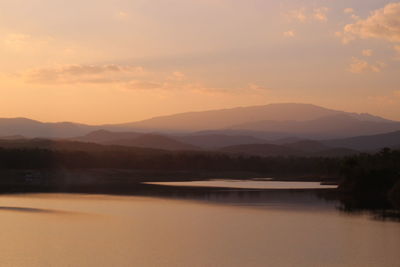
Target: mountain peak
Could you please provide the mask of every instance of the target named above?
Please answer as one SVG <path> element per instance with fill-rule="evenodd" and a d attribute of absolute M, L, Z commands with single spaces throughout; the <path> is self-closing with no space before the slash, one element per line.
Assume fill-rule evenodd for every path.
<path fill-rule="evenodd" d="M 90 137 L 96 137 L 98 141 L 107 140 L 111 137 L 121 139 L 126 139 L 137 137 L 139 133 L 159 132 L 164 133 L 191 132 L 212 132 L 223 135 L 229 130 L 234 131 L 237 136 L 239 130 L 244 131 L 242 134 L 263 139 L 275 139 L 287 137 L 314 138 L 326 138 L 347 137 L 366 134 L 375 134 L 398 130 L 400 123 L 366 113 L 353 113 L 331 109 L 307 103 L 275 103 L 266 105 L 252 106 L 184 113 L 159 117 L 132 123 L 94 126 L 67 122 L 57 123 L 44 123 L 24 118 L 0 119 L 0 136 L 22 135 L 29 138 L 38 137 L 71 138 L 75 136 L 82 136 L 90 133 Z M 253 135 L 255 131 L 264 133 L 269 132 L 268 136 Z M 232 139 L 233 144 L 237 142 Z"/>
<path fill-rule="evenodd" d="M 237 124 L 253 122 L 264 120 L 274 120 L 278 121 L 293 120 L 302 121 L 316 119 L 324 116 L 343 113 L 345 112 L 325 108 L 310 104 L 292 103 L 284 103 L 280 104 L 272 104 L 256 106 L 240 107 L 225 109 L 196 112 L 183 113 L 167 116 L 157 117 L 150 119 L 133 123 L 119 125 L 122 126 L 134 127 L 138 129 L 159 130 L 182 131 L 200 131 L 206 129 L 220 129 L 227 128 L 233 125 Z"/>

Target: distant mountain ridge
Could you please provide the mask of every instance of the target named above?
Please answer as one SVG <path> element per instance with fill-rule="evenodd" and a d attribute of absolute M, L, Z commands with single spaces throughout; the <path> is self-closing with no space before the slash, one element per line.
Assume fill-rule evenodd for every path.
<path fill-rule="evenodd" d="M 85 134 L 96 129 L 96 126 L 92 126 L 83 124 L 67 122 L 51 123 L 45 123 L 25 118 L 0 118 L 0 136 L 10 136 L 19 135 L 32 138 L 37 137 L 45 137 L 60 138 L 71 137 Z"/>
<path fill-rule="evenodd" d="M 116 140 L 136 138 L 141 135 L 140 133 L 132 132 L 113 132 L 102 129 L 101 130 L 97 130 L 89 133 L 83 136 L 72 138 L 70 139 L 83 142 L 104 143 L 108 143 Z"/>
<path fill-rule="evenodd" d="M 392 121 L 365 113 L 361 114 L 347 112 L 329 109 L 310 104 L 286 103 L 281 104 L 272 104 L 260 106 L 241 107 L 228 109 L 204 111 L 200 112 L 190 112 L 152 118 L 147 120 L 131 123 L 114 125 L 118 127 L 132 127 L 142 129 L 176 131 L 196 131 L 231 128 L 237 125 L 256 123 L 262 121 L 275 121 L 279 122 L 286 121 L 307 121 L 319 119 L 328 116 L 347 114 L 353 118 L 363 121 L 378 122 L 392 122 Z"/>
<path fill-rule="evenodd" d="M 0 136 L 23 136 L 27 138 L 71 138 L 85 135 L 98 130 L 103 130 L 115 132 L 120 132 L 120 140 L 131 139 L 140 134 L 156 132 L 164 136 L 168 133 L 168 138 L 174 137 L 174 141 L 183 143 L 187 145 L 212 148 L 249 143 L 271 143 L 275 140 L 286 138 L 313 139 L 335 139 L 400 131 L 400 123 L 364 113 L 360 114 L 334 110 L 308 104 L 285 103 L 283 104 L 274 104 L 197 112 L 182 113 L 168 116 L 162 116 L 142 121 L 122 124 L 90 125 L 69 122 L 51 123 L 45 123 L 24 118 L 0 119 Z"/>
<path fill-rule="evenodd" d="M 260 144 L 267 143 L 268 140 L 246 135 L 235 135 L 213 134 L 201 134 L 196 134 L 183 135 L 174 136 L 174 138 L 185 143 L 204 148 L 209 149 L 217 149 L 222 147 L 235 145 L 246 144 Z"/>
<path fill-rule="evenodd" d="M 175 150 L 195 150 L 200 149 L 193 145 L 187 144 L 173 138 L 166 136 L 158 134 L 145 134 L 133 132 L 114 132 L 103 130 L 98 130 L 85 135 L 86 136 L 77 137 L 70 139 L 75 141 L 95 143 L 106 145 L 113 145 L 133 147 L 152 148 L 156 149 Z"/>
<path fill-rule="evenodd" d="M 348 138 L 341 139 L 325 140 L 321 142 L 324 144 L 330 146 L 337 146 L 360 150 L 364 151 L 373 150 L 377 150 L 385 147 L 392 148 L 400 148 L 400 131 L 393 132 L 375 135 L 359 136 Z"/>
<path fill-rule="evenodd" d="M 248 123 L 240 125 L 235 125 L 230 128 L 232 130 L 242 130 L 264 132 L 282 132 L 290 134 L 294 136 L 302 136 L 310 138 L 316 138 L 343 137 L 372 134 L 378 134 L 398 130 L 400 129 L 400 123 L 383 120 L 363 120 L 364 116 L 358 117 L 351 114 L 344 113 L 327 116 L 312 120 L 300 121 L 261 121 L 252 123 Z"/>
<path fill-rule="evenodd" d="M 284 157 L 292 156 L 293 157 L 297 156 L 304 157 L 339 157 L 351 155 L 359 153 L 359 151 L 354 150 L 346 148 L 340 148 L 328 147 L 318 142 L 314 141 L 302 141 L 298 142 L 284 145 L 266 144 L 247 144 L 232 146 L 225 147 L 220 149 L 220 151 L 242 155 L 254 156 L 271 157 L 279 156 Z"/>
<path fill-rule="evenodd" d="M 104 149 L 100 145 L 110 147 L 114 146 L 120 149 L 129 147 L 138 148 L 164 150 L 176 151 L 181 150 L 189 151 L 200 150 L 217 151 L 236 154 L 252 156 L 309 156 L 334 157 L 350 155 L 362 152 L 374 152 L 385 147 L 396 149 L 400 149 L 400 131 L 376 135 L 361 136 L 349 138 L 325 140 L 303 140 L 295 138 L 280 139 L 273 143 L 267 140 L 259 139 L 248 136 L 199 135 L 189 135 L 167 136 L 159 134 L 145 134 L 133 132 L 114 132 L 103 130 L 98 130 L 83 136 L 67 139 L 52 139 L 36 138 L 30 139 L 23 136 L 14 136 L 0 137 L 0 147 L 31 148 L 36 147 L 41 148 L 70 150 L 91 149 Z"/>

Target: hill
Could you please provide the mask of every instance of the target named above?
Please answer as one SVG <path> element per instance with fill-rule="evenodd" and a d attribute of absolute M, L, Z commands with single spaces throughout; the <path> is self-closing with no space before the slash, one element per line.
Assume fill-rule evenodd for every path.
<path fill-rule="evenodd" d="M 385 147 L 394 148 L 400 148 L 400 131 L 397 131 L 388 133 L 375 135 L 361 136 L 354 137 L 342 139 L 336 139 L 323 141 L 323 144 L 330 146 L 343 147 L 353 149 L 366 151 L 371 150 L 377 150 Z"/>
<path fill-rule="evenodd" d="M 270 144 L 249 144 L 245 145 L 241 145 L 231 146 L 225 147 L 220 149 L 220 151 L 225 152 L 245 155 L 264 156 L 262 157 L 273 156 L 299 156 L 303 154 L 302 151 L 282 146 Z"/>
<path fill-rule="evenodd" d="M 90 133 L 84 136 L 74 138 L 71 140 L 109 145 L 114 145 L 134 147 L 152 148 L 156 149 L 175 150 L 195 150 L 199 148 L 197 147 L 174 139 L 174 138 L 162 135 L 156 134 L 144 134 L 133 132 L 114 132 L 103 130 L 99 130 Z"/>
<path fill-rule="evenodd" d="M 174 138 L 181 141 L 195 146 L 204 148 L 209 149 L 217 149 L 222 147 L 229 146 L 244 144 L 262 144 L 267 142 L 267 140 L 251 136 L 241 135 L 235 135 L 213 134 L 192 134 L 190 135 L 178 136 L 174 136 Z"/>
<path fill-rule="evenodd" d="M 0 148 L 21 149 L 42 149 L 56 151 L 73 151 L 96 152 L 112 152 L 117 151 L 121 152 L 126 151 L 133 151 L 143 153 L 152 153 L 162 151 L 162 150 L 151 149 L 143 148 L 137 148 L 112 145 L 103 145 L 92 143 L 74 141 L 66 140 L 55 140 L 35 138 L 36 139 L 6 140 L 0 140 Z"/>
<path fill-rule="evenodd" d="M 140 133 L 132 132 L 114 132 L 101 129 L 102 130 L 97 130 L 89 133 L 83 136 L 72 138 L 70 139 L 73 140 L 84 142 L 98 143 L 102 144 L 111 143 L 116 140 L 127 139 L 136 138 L 141 135 Z"/>
<path fill-rule="evenodd" d="M 25 139 L 25 137 L 21 135 L 13 135 L 9 136 L 2 136 L 1 135 L 0 140 L 18 140 Z"/>
<path fill-rule="evenodd" d="M 316 119 L 303 121 L 297 121 L 293 120 L 289 121 L 261 121 L 231 126 L 230 129 L 237 130 L 255 131 L 262 132 L 276 132 L 285 133 L 300 137 L 322 139 L 326 138 L 343 137 L 372 134 L 378 134 L 393 131 L 400 129 L 400 123 L 386 120 L 363 120 L 363 116 L 358 117 L 351 114 L 347 114 L 343 113 L 321 117 Z"/>
<path fill-rule="evenodd" d="M 223 129 L 228 128 L 234 125 L 259 121 L 264 120 L 275 120 L 279 121 L 294 120 L 299 120 L 299 121 L 315 119 L 325 116 L 344 113 L 341 111 L 331 110 L 313 105 L 305 104 L 290 104 L 272 104 L 260 106 L 241 107 L 228 109 L 193 112 L 182 113 L 168 116 L 162 116 L 132 123 L 117 125 L 123 128 L 128 127 L 152 130 L 183 131 L 198 131 L 216 129 Z"/>
<path fill-rule="evenodd" d="M 282 156 L 286 157 L 290 156 L 311 157 L 341 157 L 356 154 L 358 153 L 358 151 L 346 148 L 336 147 L 330 147 L 316 141 L 307 140 L 305 141 L 299 141 L 297 142 L 279 145 L 273 144 L 250 144 L 231 146 L 224 147 L 219 151 L 244 155 L 261 156 Z"/>
<path fill-rule="evenodd" d="M 121 140 L 133 138 L 139 134 L 158 132 L 162 135 L 169 134 L 168 138 L 174 139 L 175 141 L 208 148 L 247 143 L 261 143 L 265 140 L 288 138 L 313 139 L 333 139 L 364 135 L 379 134 L 400 130 L 400 122 L 393 121 L 368 114 L 360 114 L 334 110 L 308 104 L 285 103 L 287 104 L 275 104 L 198 112 L 181 113 L 169 116 L 162 116 L 142 121 L 122 124 L 94 125 L 88 125 L 70 122 L 46 123 L 23 118 L 0 119 L 0 136 L 7 136 L 20 135 L 29 138 L 70 138 L 86 135 L 91 132 L 103 129 L 108 131 L 121 132 Z M 98 138 L 97 142 L 102 142 L 108 138 L 106 133 L 99 132 L 87 138 L 91 140 Z M 187 137 L 181 138 L 183 133 Z M 175 137 L 171 137 L 172 133 Z"/>
<path fill-rule="evenodd" d="M 166 136 L 154 134 L 144 134 L 135 138 L 114 140 L 106 143 L 111 144 L 125 146 L 131 146 L 138 147 L 151 148 L 169 150 L 195 150 L 199 149 L 198 147 L 178 141 L 172 138 Z"/>
<path fill-rule="evenodd" d="M 19 135 L 24 136 L 28 138 L 43 137 L 50 138 L 63 138 L 76 136 L 85 134 L 96 129 L 96 126 L 91 126 L 83 124 L 73 123 L 69 122 L 51 123 L 45 123 L 29 119 L 23 118 L 0 118 L 0 136 L 8 136 Z"/>

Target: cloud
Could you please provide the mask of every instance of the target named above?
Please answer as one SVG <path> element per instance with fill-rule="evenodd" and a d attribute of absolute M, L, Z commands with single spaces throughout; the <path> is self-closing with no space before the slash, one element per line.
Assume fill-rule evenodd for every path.
<path fill-rule="evenodd" d="M 258 84 L 254 83 L 249 83 L 247 87 L 244 91 L 252 91 L 254 93 L 269 93 L 270 91 L 270 89 L 264 86 L 262 86 Z"/>
<path fill-rule="evenodd" d="M 367 101 L 374 105 L 388 107 L 390 106 L 398 108 L 400 101 L 400 90 L 396 90 L 389 93 L 390 94 L 383 95 L 369 96 L 367 97 Z"/>
<path fill-rule="evenodd" d="M 235 95 L 244 93 L 253 95 L 258 94 L 264 94 L 268 89 L 253 83 L 243 87 L 229 88 L 207 85 L 195 80 L 179 70 L 171 71 L 156 71 L 149 69 L 145 69 L 139 66 L 114 64 L 75 64 L 71 65 L 59 65 L 51 67 L 37 68 L 24 71 L 9 78 L 23 86 L 28 83 L 31 86 L 47 86 L 51 85 L 85 88 L 89 86 L 97 88 L 110 88 L 125 91 L 153 91 L 158 94 L 167 94 L 171 92 L 190 92 L 203 95 Z"/>
<path fill-rule="evenodd" d="M 46 68 L 38 68 L 25 71 L 22 75 L 25 81 L 30 83 L 49 84 L 66 84 L 89 83 L 97 84 L 104 83 L 111 83 L 128 81 L 143 75 L 145 72 L 142 67 L 117 65 L 116 64 L 100 65 L 93 65 L 76 64 L 72 65 L 64 65 Z"/>
<path fill-rule="evenodd" d="M 294 37 L 295 36 L 295 32 L 292 30 L 287 31 L 283 32 L 283 35 L 286 37 Z"/>
<path fill-rule="evenodd" d="M 129 14 L 127 12 L 123 11 L 120 11 L 115 14 L 115 18 L 118 20 L 124 21 L 129 19 Z"/>
<path fill-rule="evenodd" d="M 352 8 L 346 8 L 342 11 L 347 14 L 351 14 L 354 13 L 354 9 Z"/>
<path fill-rule="evenodd" d="M 174 71 L 168 78 L 169 80 L 178 81 L 183 81 L 185 78 L 185 74 L 179 71 Z"/>
<path fill-rule="evenodd" d="M 73 65 L 62 65 L 51 67 L 30 69 L 19 74 L 16 78 L 22 79 L 26 83 L 42 85 L 85 85 L 106 86 L 113 85 L 123 90 L 161 90 L 166 91 L 179 90 L 214 91 L 214 89 L 197 84 L 187 78 L 185 74 L 179 71 L 167 72 L 161 72 L 146 70 L 139 66 L 111 64 L 90 65 L 82 64 L 75 64 Z"/>
<path fill-rule="evenodd" d="M 388 4 L 383 8 L 371 12 L 370 16 L 365 19 L 361 19 L 356 16 L 356 22 L 351 24 L 346 25 L 341 33 L 337 35 L 342 38 L 343 43 L 348 43 L 358 38 L 362 39 L 366 39 L 373 38 L 385 40 L 391 42 L 400 42 L 400 2 Z"/>
<path fill-rule="evenodd" d="M 147 90 L 162 89 L 164 85 L 162 83 L 145 81 L 131 81 L 125 84 L 125 88 L 131 90 Z"/>
<path fill-rule="evenodd" d="M 365 55 L 363 56 L 369 57 L 373 55 L 373 50 L 369 49 L 366 49 L 362 51 L 362 55 Z"/>
<path fill-rule="evenodd" d="M 240 95 L 261 96 L 265 96 L 266 94 L 270 94 L 271 90 L 270 89 L 255 83 L 248 83 L 247 85 L 239 86 L 236 88 L 229 88 L 213 87 L 205 86 L 199 83 L 186 84 L 185 89 L 197 94 L 212 96 L 231 95 Z"/>
<path fill-rule="evenodd" d="M 399 59 L 400 61 L 400 45 L 395 45 L 393 48 L 396 54 L 395 57 L 395 59 Z"/>
<path fill-rule="evenodd" d="M 385 64 L 381 62 L 377 62 L 376 64 L 371 64 L 364 60 L 360 59 L 356 57 L 354 57 L 353 56 L 352 61 L 347 71 L 357 74 L 368 72 L 377 72 L 375 73 L 381 72 L 382 68 L 386 67 L 385 66 Z"/>
<path fill-rule="evenodd" d="M 2 45 L 6 50 L 16 52 L 24 52 L 28 50 L 32 51 L 33 50 L 45 47 L 49 45 L 53 40 L 51 37 L 47 37 L 41 38 L 34 37 L 28 34 L 18 33 L 7 33 L 2 39 L 1 37 Z"/>
<path fill-rule="evenodd" d="M 328 20 L 327 14 L 329 10 L 329 8 L 325 7 L 321 7 L 315 8 L 311 10 L 308 9 L 303 7 L 298 9 L 292 10 L 288 12 L 285 14 L 288 19 L 292 21 L 298 21 L 303 23 L 308 22 L 315 21 L 324 22 Z"/>
<path fill-rule="evenodd" d="M 30 35 L 22 34 L 8 34 L 3 40 L 3 45 L 7 48 L 14 50 L 18 50 L 17 51 L 22 49 L 31 41 L 31 37 Z"/>
<path fill-rule="evenodd" d="M 302 8 L 298 9 L 289 11 L 286 15 L 290 20 L 296 20 L 302 22 L 306 22 L 307 18 L 306 13 L 305 15 L 306 10 L 305 8 Z"/>
<path fill-rule="evenodd" d="M 313 14 L 314 19 L 318 21 L 322 21 L 323 22 L 328 20 L 327 16 L 327 12 L 330 10 L 326 7 L 322 7 L 318 8 L 315 8 Z"/>
<path fill-rule="evenodd" d="M 3 29 L 0 25 L 0 57 L 9 70 L 24 69 L 31 66 L 35 66 L 39 62 L 44 65 L 57 64 L 64 64 L 76 62 L 85 62 L 98 61 L 105 57 L 106 53 L 95 46 L 79 43 L 79 40 L 68 40 L 64 38 L 58 38 L 51 35 L 43 34 L 35 34 L 15 31 L 8 29 Z"/>

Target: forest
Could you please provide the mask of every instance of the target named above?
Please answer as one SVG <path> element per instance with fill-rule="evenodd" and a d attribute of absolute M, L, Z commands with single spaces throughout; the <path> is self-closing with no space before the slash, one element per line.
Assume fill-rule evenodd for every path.
<path fill-rule="evenodd" d="M 219 173 L 228 173 L 237 178 L 273 177 L 279 179 L 308 180 L 313 179 L 328 182 L 335 182 L 339 184 L 338 192 L 344 197 L 351 196 L 347 206 L 377 208 L 390 205 L 400 208 L 400 151 L 386 148 L 375 154 L 362 153 L 352 156 L 332 158 L 316 157 L 265 157 L 225 154 L 220 152 L 200 151 L 172 151 L 111 147 L 105 150 L 62 150 L 31 148 L 0 148 L 0 171 L 12 171 L 33 170 L 37 172 L 50 172 L 58 170 L 116 170 L 155 171 L 162 173 L 185 172 L 189 179 L 192 174 L 193 179 L 203 173 L 211 173 L 215 176 Z"/>

